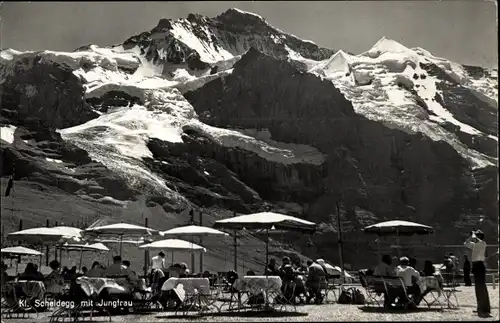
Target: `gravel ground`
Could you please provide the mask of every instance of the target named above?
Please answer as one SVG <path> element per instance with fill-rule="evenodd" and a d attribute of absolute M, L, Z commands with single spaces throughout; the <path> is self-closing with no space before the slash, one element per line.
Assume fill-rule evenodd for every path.
<path fill-rule="evenodd" d="M 170 312 L 112 316 L 112 322 L 158 322 L 162 321 L 201 322 L 210 322 L 214 321 L 221 322 L 261 322 L 284 321 L 290 322 L 299 321 L 385 321 L 472 321 L 479 320 L 498 321 L 499 315 L 499 299 L 498 290 L 489 286 L 489 292 L 492 309 L 491 318 L 481 319 L 472 311 L 476 308 L 474 288 L 461 286 L 458 295 L 459 309 L 444 309 L 434 308 L 428 309 L 425 305 L 416 310 L 404 313 L 395 311 L 388 312 L 378 308 L 370 308 L 354 305 L 331 304 L 298 306 L 297 313 L 280 313 L 270 314 L 254 312 L 244 313 L 229 313 L 209 315 L 201 317 L 179 317 Z M 40 313 L 37 317 L 33 315 L 28 319 L 6 319 L 2 318 L 2 322 L 7 322 L 11 323 L 36 321 L 41 322 L 48 322 L 50 313 Z M 94 318 L 94 321 L 108 321 L 103 318 Z"/>

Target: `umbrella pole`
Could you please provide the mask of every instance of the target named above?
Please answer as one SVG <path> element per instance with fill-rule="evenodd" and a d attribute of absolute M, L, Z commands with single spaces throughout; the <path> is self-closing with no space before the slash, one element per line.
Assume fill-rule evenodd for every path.
<path fill-rule="evenodd" d="M 119 250 L 119 254 L 121 258 L 122 255 L 122 251 L 123 239 L 123 235 L 120 235 L 120 239 Z"/>
<path fill-rule="evenodd" d="M 81 249 L 79 264 L 79 267 L 77 268 L 81 269 L 82 267 L 83 250 L 83 246 Z"/>
<path fill-rule="evenodd" d="M 266 254 L 265 269 L 267 269 L 267 266 L 269 262 L 268 260 L 269 256 L 269 231 L 270 230 L 266 229 Z M 265 270 L 266 276 L 267 278 L 267 270 Z"/>
<path fill-rule="evenodd" d="M 267 268 L 269 252 L 269 231 L 270 230 L 266 229 L 266 256 L 265 271 L 266 279 L 268 275 Z M 267 309 L 269 306 L 269 301 L 268 292 L 266 289 L 265 294 L 265 305 Z"/>
<path fill-rule="evenodd" d="M 193 248 L 193 244 L 191 241 L 191 268 L 193 275 L 195 271 L 195 254 Z"/>
<path fill-rule="evenodd" d="M 234 234 L 234 271 L 237 272 L 237 233 L 235 229 Z"/>
<path fill-rule="evenodd" d="M 396 229 L 396 240 L 397 244 L 398 256 L 399 257 L 401 256 L 400 251 L 401 253 L 400 248 L 401 250 L 399 235 L 399 231 L 400 230 Z"/>
<path fill-rule="evenodd" d="M 377 244 L 377 255 L 379 260 L 381 259 L 380 250 L 380 240 L 379 242 L 380 236 L 378 236 L 376 240 Z"/>
<path fill-rule="evenodd" d="M 40 249 L 41 254 L 39 260 L 39 270 L 41 270 L 42 263 L 43 253 L 43 246 L 41 246 Z"/>

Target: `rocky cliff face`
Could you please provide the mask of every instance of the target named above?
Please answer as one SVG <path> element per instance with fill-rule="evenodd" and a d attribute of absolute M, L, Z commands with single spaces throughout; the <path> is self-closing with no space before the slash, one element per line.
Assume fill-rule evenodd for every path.
<path fill-rule="evenodd" d="M 359 253 L 374 248 L 373 239 L 360 233 L 363 227 L 382 220 L 399 219 L 419 222 L 434 226 L 438 234 L 429 242 L 460 243 L 470 229 L 480 227 L 490 237 L 497 237 L 497 112 L 496 71 L 459 65 L 434 56 L 422 49 L 409 49 L 398 43 L 384 38 L 366 53 L 354 55 L 321 47 L 278 30 L 259 16 L 232 9 L 214 18 L 192 15 L 175 21 L 163 19 L 152 30 L 130 38 L 120 45 L 106 48 L 89 45 L 70 53 L 43 52 L 23 53 L 10 50 L 0 52 L 0 75 L 2 176 L 10 175 L 15 165 L 15 178 L 31 189 L 67 197 L 87 217 L 89 208 L 139 221 L 154 209 L 154 225 L 163 229 L 188 221 L 185 209 L 202 209 L 206 216 L 206 225 L 233 212 L 248 213 L 270 209 L 318 222 L 318 234 L 311 237 L 288 234 L 289 250 L 298 250 L 308 257 L 322 257 L 336 263 L 336 216 L 338 203 L 346 244 L 345 261 L 359 267 L 373 262 L 376 253 Z M 37 225 L 36 207 L 30 206 L 23 214 Z M 10 202 L 24 205 L 25 197 L 12 194 Z M 40 206 L 47 199 L 34 195 L 29 202 Z M 438 250 L 435 256 L 439 259 L 444 251 Z"/>
<path fill-rule="evenodd" d="M 363 209 L 376 216 L 379 220 L 396 218 L 417 221 L 440 227 L 445 223 L 461 221 L 459 214 L 483 213 L 485 207 L 493 211 L 498 207 L 491 204 L 481 206 L 482 202 L 474 185 L 477 175 L 471 171 L 466 161 L 450 146 L 442 142 L 435 142 L 419 134 L 411 135 L 402 131 L 390 129 L 354 113 L 351 103 L 330 83 L 308 74 L 301 73 L 288 63 L 252 50 L 237 62 L 231 75 L 208 83 L 199 89 L 185 95 L 201 117 L 203 122 L 221 127 L 242 128 L 268 128 L 274 140 L 290 143 L 308 144 L 317 148 L 327 156 L 323 170 L 318 169 L 315 181 L 321 181 L 321 189 L 312 195 L 302 195 L 301 205 L 309 205 L 304 211 L 305 216 L 315 222 L 330 222 L 335 210 L 334 201 L 342 199 L 344 211 L 356 230 L 363 226 L 363 220 L 357 216 L 356 209 Z M 220 158 L 228 168 L 243 176 L 242 168 L 230 159 Z M 276 190 L 268 193 L 269 200 L 292 201 Z M 450 231 L 443 234 L 442 239 L 459 240 L 462 232 Z M 336 236 L 326 235 L 318 238 L 325 243 L 334 243 Z M 308 175 L 305 171 L 298 170 L 299 177 Z M 492 196 L 494 191 L 491 186 L 486 194 Z M 490 212 L 489 222 L 493 224 L 495 219 Z"/>
<path fill-rule="evenodd" d="M 2 67 L 3 80 L 0 89 L 1 110 L 15 110 L 19 118 L 28 117 L 37 119 L 57 128 L 63 128 L 84 123 L 98 116 L 84 100 L 84 89 L 81 81 L 68 66 L 51 61 L 45 61 L 41 55 L 26 56 L 9 66 Z"/>

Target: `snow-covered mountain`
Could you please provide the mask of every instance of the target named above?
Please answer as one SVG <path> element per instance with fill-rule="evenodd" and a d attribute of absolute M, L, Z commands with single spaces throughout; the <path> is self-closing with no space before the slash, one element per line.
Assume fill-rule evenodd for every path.
<path fill-rule="evenodd" d="M 90 201 L 122 205 L 143 195 L 168 210 L 194 205 L 209 208 L 213 206 L 239 212 L 248 212 L 272 205 L 276 209 L 328 223 L 333 200 L 343 195 L 343 211 L 354 228 L 379 218 L 406 217 L 445 223 L 434 218 L 439 213 L 453 215 L 459 223 L 467 216 L 483 213 L 491 215 L 497 211 L 496 194 L 498 85 L 497 71 L 463 65 L 435 56 L 420 47 L 411 49 L 393 40 L 383 38 L 367 51 L 358 55 L 321 47 L 275 28 L 262 17 L 236 9 L 231 9 L 214 18 L 191 14 L 185 19 L 174 20 L 162 19 L 155 28 L 108 47 L 88 45 L 71 52 L 21 52 L 8 48 L 0 52 L 1 133 L 3 157 L 2 175 L 9 174 L 14 163 L 17 177 L 50 184 Z"/>

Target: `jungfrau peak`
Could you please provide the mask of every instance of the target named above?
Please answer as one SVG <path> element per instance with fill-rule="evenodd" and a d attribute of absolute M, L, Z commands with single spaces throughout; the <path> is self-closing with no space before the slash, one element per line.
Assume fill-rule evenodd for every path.
<path fill-rule="evenodd" d="M 319 46 L 286 33 L 272 26 L 262 17 L 236 9 L 231 9 L 214 18 L 191 14 L 185 19 L 163 19 L 152 29 L 110 47 L 82 46 L 73 52 L 1 50 L 0 73 L 2 175 L 10 175 L 13 164 L 20 191 L 33 196 L 23 198 L 37 204 L 21 213 L 27 223 L 36 219 L 31 210 L 50 206 L 36 195 L 54 191 L 70 200 L 79 211 L 93 209 L 98 215 L 111 207 L 123 217 L 136 215 L 126 211 L 147 206 L 158 226 L 164 227 L 164 221 L 184 221 L 180 212 L 189 207 L 203 209 L 207 223 L 233 212 L 246 213 L 268 209 L 303 217 L 320 224 L 320 231 L 313 241 L 320 247 L 335 243 L 330 224 L 336 200 L 342 199 L 341 211 L 347 220 L 345 231 L 359 232 L 359 228 L 385 218 L 417 220 L 440 229 L 445 226 L 466 227 L 474 225 L 466 219 L 482 213 L 485 224 L 495 229 L 498 210 L 497 189 L 497 71 L 463 65 L 434 56 L 423 48 L 410 48 L 384 37 L 366 52 L 356 55 Z M 296 252 L 314 252 L 306 248 L 306 237 L 293 237 Z M 344 261 L 353 263 L 373 260 L 357 256 L 358 248 L 353 248 Z M 455 230 L 445 230 L 437 238 L 449 241 L 461 241 Z M 374 247 L 360 235 L 359 240 L 365 249 Z M 51 214 L 57 214 L 57 202 L 50 204 Z"/>

